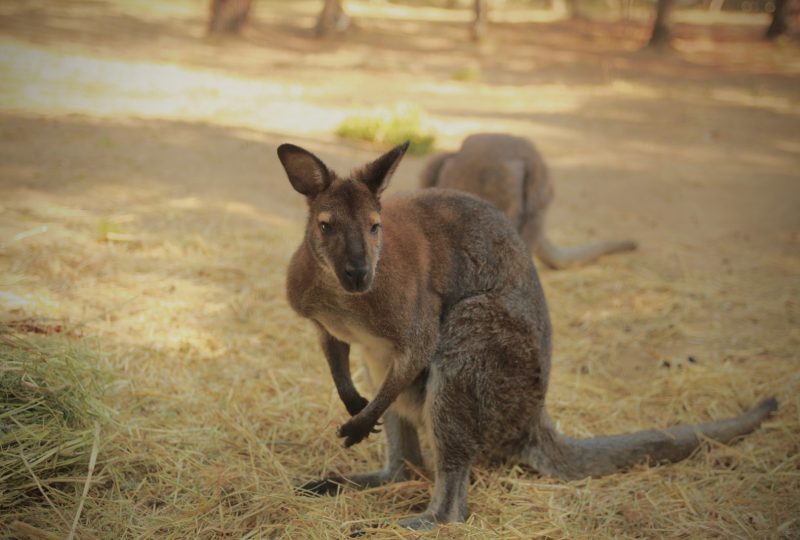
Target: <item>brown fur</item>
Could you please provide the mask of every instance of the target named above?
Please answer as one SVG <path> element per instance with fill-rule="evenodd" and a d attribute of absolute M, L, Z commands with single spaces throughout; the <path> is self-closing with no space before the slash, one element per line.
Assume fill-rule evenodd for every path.
<path fill-rule="evenodd" d="M 311 153 L 291 145 L 282 145 L 277 152 L 294 187 L 309 200 L 307 235 L 290 262 L 287 285 L 289 303 L 301 315 L 314 321 L 337 389 L 352 418 L 338 429 L 347 447 L 368 437 L 383 416 L 388 442 L 387 466 L 379 471 L 342 477 L 334 476 L 304 485 L 303 490 L 321 493 L 337 491 L 340 484 L 368 487 L 408 477 L 409 467 L 422 463 L 417 429 L 425 429 L 432 443 L 435 484 L 433 498 L 425 513 L 399 522 L 414 529 L 432 528 L 437 523 L 465 520 L 467 513 L 467 484 L 471 465 L 480 458 L 513 459 L 559 478 L 570 479 L 613 473 L 649 459 L 655 462 L 682 459 L 698 447 L 700 435 L 725 443 L 756 428 L 778 404 L 773 398 L 737 418 L 700 425 L 581 440 L 565 437 L 554 429 L 545 408 L 551 353 L 551 330 L 546 301 L 527 247 L 507 219 L 487 202 L 462 192 L 439 189 L 425 190 L 381 202 L 380 194 L 407 147 L 398 147 L 347 178 L 339 178 Z M 349 354 L 351 344 L 363 346 L 370 378 L 377 390 L 371 402 L 361 397 L 350 379 Z M 372 269 L 366 286 L 354 291 L 343 270 L 348 264 Z M 325 236 L 319 233 L 319 214 L 331 212 L 332 229 Z M 383 225 L 374 233 L 370 226 L 378 210 Z"/>
<path fill-rule="evenodd" d="M 421 175 L 421 186 L 457 189 L 476 195 L 490 202 L 507 216 L 533 252 L 549 267 L 560 269 L 587 263 L 607 254 L 634 250 L 638 246 L 632 241 L 610 241 L 567 248 L 558 247 L 545 236 L 544 229 L 545 213 L 553 197 L 553 188 L 543 159 L 531 142 L 524 138 L 505 134 L 475 134 L 465 139 L 460 150 L 456 153 L 439 154 L 430 159 Z"/>

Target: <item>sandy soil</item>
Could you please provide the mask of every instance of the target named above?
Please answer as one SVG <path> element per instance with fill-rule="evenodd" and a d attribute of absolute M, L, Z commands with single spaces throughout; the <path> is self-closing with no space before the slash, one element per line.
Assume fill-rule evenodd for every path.
<path fill-rule="evenodd" d="M 326 441 L 316 456 L 337 445 L 331 426 L 343 419 L 308 326 L 289 313 L 282 292 L 285 264 L 301 236 L 305 205 L 286 180 L 274 150 L 284 140 L 304 145 L 342 172 L 378 154 L 380 148 L 337 140 L 334 127 L 347 115 L 373 106 L 409 101 L 424 109 L 440 149 L 454 149 L 465 135 L 478 131 L 508 131 L 533 138 L 550 166 L 557 193 L 550 217 L 552 236 L 563 244 L 627 236 L 640 241 L 640 251 L 569 272 L 542 271 L 556 329 L 553 403 L 560 412 L 573 415 L 571 433 L 608 432 L 679 420 L 693 408 L 702 418 L 732 412 L 770 391 L 793 403 L 800 389 L 797 373 L 800 325 L 800 57 L 796 42 L 761 43 L 762 18 L 735 25 L 679 25 L 675 52 L 660 57 L 639 51 L 648 30 L 641 22 L 535 22 L 507 21 L 493 25 L 487 44 L 469 43 L 461 12 L 352 1 L 358 28 L 339 40 L 316 42 L 309 37 L 317 2 L 257 2 L 253 21 L 241 40 L 203 38 L 204 9 L 197 2 L 134 5 L 123 2 L 4 1 L 0 7 L 0 297 L 8 318 L 52 317 L 65 319 L 82 336 L 101 336 L 117 369 L 141 388 L 177 396 L 199 409 L 233 398 L 242 409 L 262 398 L 253 376 L 273 377 L 274 387 L 317 401 L 313 430 Z M 721 382 L 740 402 L 721 405 L 690 386 L 693 369 L 744 377 Z M 412 190 L 425 158 L 406 157 L 390 190 Z M 592 413 L 593 400 L 633 407 L 632 412 L 608 417 Z M 452 74 L 466 67 L 480 69 L 480 80 L 459 83 Z M 789 515 L 773 508 L 766 521 L 775 528 Z M 361 459 L 375 461 L 380 452 L 374 448 L 355 450 Z M 317 474 L 327 467 L 309 466 L 301 474 Z M 752 387 L 736 389 L 734 380 L 753 381 Z"/>

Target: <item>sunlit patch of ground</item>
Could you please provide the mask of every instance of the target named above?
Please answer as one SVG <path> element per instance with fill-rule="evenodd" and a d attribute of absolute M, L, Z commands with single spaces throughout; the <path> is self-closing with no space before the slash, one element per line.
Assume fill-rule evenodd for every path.
<path fill-rule="evenodd" d="M 241 41 L 203 39 L 205 7 L 197 3 L 56 2 L 4 2 L 0 8 L 0 300 L 3 321 L 56 321 L 68 341 L 88 347 L 117 382 L 106 399 L 118 416 L 102 430 L 97 470 L 77 530 L 79 538 L 338 537 L 342 531 L 411 513 L 425 504 L 430 483 L 425 479 L 324 500 L 297 497 L 291 487 L 322 473 L 379 466 L 383 445 L 378 437 L 345 452 L 333 433 L 346 416 L 336 397 L 312 330 L 287 308 L 283 290 L 287 261 L 302 235 L 305 203 L 291 189 L 275 156 L 275 146 L 287 140 L 309 147 L 342 173 L 377 154 L 376 146 L 343 144 L 332 134 L 343 117 L 362 110 L 409 101 L 424 110 L 441 149 L 451 149 L 473 131 L 508 131 L 534 138 L 550 166 L 558 194 L 549 219 L 553 237 L 566 244 L 601 238 L 636 237 L 642 249 L 582 269 L 542 273 L 556 333 L 550 407 L 562 430 L 579 437 L 733 415 L 766 395 L 777 394 L 782 408 L 761 430 L 729 448 L 713 444 L 684 463 L 566 485 L 514 467 L 477 467 L 470 493 L 473 516 L 467 525 L 444 528 L 440 537 L 776 537 L 796 535 L 800 481 L 798 450 L 800 275 L 800 69 L 796 44 L 767 45 L 758 40 L 761 20 L 734 27 L 679 25 L 677 51 L 663 59 L 639 52 L 647 28 L 640 22 L 544 22 L 535 14 L 500 17 L 484 46 L 468 43 L 464 13 L 370 2 L 351 2 L 359 29 L 339 41 L 316 42 L 308 38 L 317 2 L 256 2 L 254 20 Z M 57 508 L 34 496 L 29 505 L 0 512 L 0 528 L 18 520 L 66 537 L 76 506 L 68 488 L 56 483 L 46 486 Z M 407 156 L 390 191 L 413 189 L 424 159 Z M 453 75 L 465 66 L 479 75 L 463 82 Z"/>

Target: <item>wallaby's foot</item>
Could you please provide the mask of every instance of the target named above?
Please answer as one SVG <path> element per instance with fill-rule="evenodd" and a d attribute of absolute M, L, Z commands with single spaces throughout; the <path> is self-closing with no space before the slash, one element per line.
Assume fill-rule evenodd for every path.
<path fill-rule="evenodd" d="M 315 496 L 335 496 L 340 494 L 344 488 L 363 489 L 375 487 L 390 483 L 403 481 L 409 479 L 411 474 L 407 468 L 395 471 L 391 471 L 386 469 L 365 473 L 343 476 L 334 474 L 327 477 L 307 482 L 296 489 L 301 494 Z"/>
<path fill-rule="evenodd" d="M 418 515 L 405 518 L 398 520 L 396 524 L 400 527 L 417 531 L 429 531 L 435 529 L 441 522 L 437 520 L 431 511 L 427 511 Z M 362 529 L 358 529 L 350 533 L 349 537 L 353 538 L 357 537 L 361 537 L 368 533 L 367 529 L 382 529 L 390 526 L 386 524 L 374 524 L 366 526 Z"/>
<path fill-rule="evenodd" d="M 364 473 L 344 476 L 333 474 L 327 477 L 308 482 L 297 489 L 304 495 L 339 495 L 344 488 L 361 489 L 375 487 L 389 483 L 405 481 L 413 477 L 415 469 L 422 468 L 423 464 L 417 431 L 414 426 L 390 409 L 383 418 L 388 443 L 386 465 L 380 470 Z"/>
<path fill-rule="evenodd" d="M 438 519 L 435 513 L 430 509 L 420 514 L 398 520 L 396 524 L 400 527 L 417 531 L 427 531 L 435 529 L 438 525 L 453 521 L 464 522 L 466 515 L 460 519 L 446 521 Z M 361 529 L 355 531 L 348 536 L 352 537 L 360 537 L 367 533 L 365 530 Z M 381 528 L 386 526 L 377 525 L 377 524 L 366 528 Z"/>
<path fill-rule="evenodd" d="M 295 489 L 300 495 L 316 496 L 336 496 L 340 494 L 343 487 L 344 478 L 335 476 L 310 481 Z"/>
<path fill-rule="evenodd" d="M 401 527 L 413 530 L 422 531 L 433 530 L 438 524 L 432 512 L 426 511 L 424 513 L 399 520 L 397 524 Z"/>
<path fill-rule="evenodd" d="M 467 480 L 469 473 L 469 468 L 465 467 L 458 470 L 449 472 L 438 471 L 434 493 L 430 504 L 424 512 L 416 516 L 411 516 L 398 521 L 399 526 L 415 530 L 430 530 L 441 524 L 459 522 L 464 522 L 468 516 L 467 499 Z"/>

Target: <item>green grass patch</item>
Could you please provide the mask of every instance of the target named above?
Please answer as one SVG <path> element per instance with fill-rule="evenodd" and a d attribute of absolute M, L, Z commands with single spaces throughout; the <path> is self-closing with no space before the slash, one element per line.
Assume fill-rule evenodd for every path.
<path fill-rule="evenodd" d="M 453 72 L 452 77 L 454 80 L 462 82 L 472 82 L 480 80 L 481 76 L 481 72 L 479 68 L 474 66 L 467 66 L 458 69 Z"/>
<path fill-rule="evenodd" d="M 352 115 L 344 119 L 337 129 L 336 134 L 340 137 L 347 139 L 368 141 L 390 146 L 394 146 L 410 140 L 409 153 L 417 155 L 424 155 L 432 151 L 435 141 L 435 134 L 431 131 L 425 129 L 423 125 L 423 113 L 417 106 L 403 105 L 398 105 L 391 108 L 378 108 L 368 113 Z"/>

